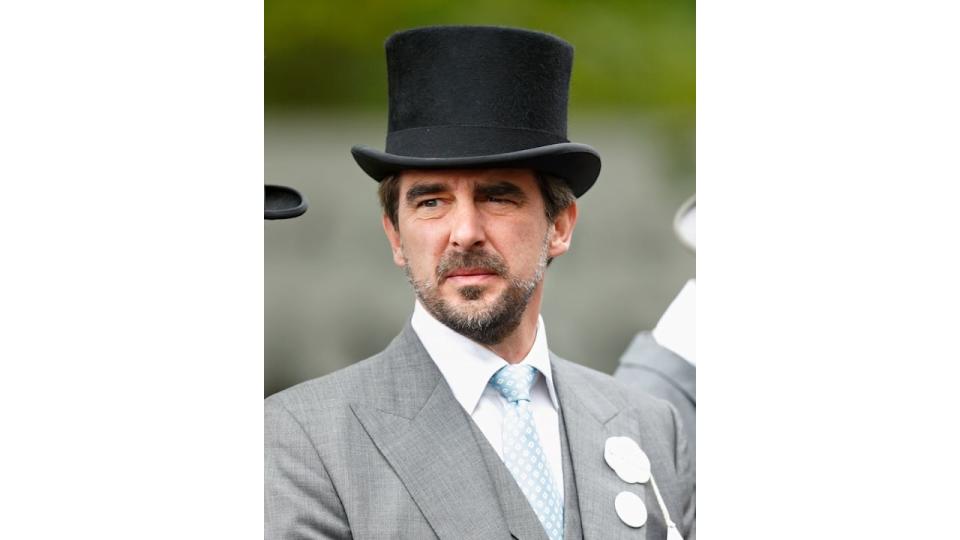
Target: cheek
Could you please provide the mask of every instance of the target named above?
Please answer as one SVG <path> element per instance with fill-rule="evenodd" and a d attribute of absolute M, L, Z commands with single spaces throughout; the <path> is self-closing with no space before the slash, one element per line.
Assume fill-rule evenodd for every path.
<path fill-rule="evenodd" d="M 445 243 L 439 234 L 410 228 L 401 234 L 401 241 L 404 257 L 408 265 L 416 271 L 426 270 L 432 273 L 444 251 Z"/>
<path fill-rule="evenodd" d="M 543 223 L 516 223 L 500 230 L 498 236 L 500 241 L 496 245 L 497 250 L 519 271 L 523 267 L 533 266 L 538 262 L 547 231 Z"/>

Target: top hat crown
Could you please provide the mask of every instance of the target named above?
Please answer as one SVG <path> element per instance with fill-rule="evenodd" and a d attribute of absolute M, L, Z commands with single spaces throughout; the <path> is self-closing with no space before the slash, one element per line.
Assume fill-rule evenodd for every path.
<path fill-rule="evenodd" d="M 582 195 L 596 180 L 600 167 L 599 155 L 587 145 L 567 141 L 567 107 L 574 48 L 568 43 L 550 34 L 510 28 L 475 26 L 441 26 L 409 30 L 394 34 L 386 42 L 389 103 L 388 128 L 385 153 L 362 145 L 351 150 L 357 162 L 366 173 L 378 181 L 405 169 L 480 168 L 516 167 L 533 169 L 566 180 L 576 196 Z"/>

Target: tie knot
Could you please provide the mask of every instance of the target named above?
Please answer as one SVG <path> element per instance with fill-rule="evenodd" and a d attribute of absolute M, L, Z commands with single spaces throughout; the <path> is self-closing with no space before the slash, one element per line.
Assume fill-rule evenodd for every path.
<path fill-rule="evenodd" d="M 538 373 L 536 369 L 531 366 L 525 365 L 509 365 L 499 369 L 491 379 L 489 384 L 497 390 L 510 402 L 516 402 L 520 400 L 530 401 L 530 390 L 536 380 Z"/>

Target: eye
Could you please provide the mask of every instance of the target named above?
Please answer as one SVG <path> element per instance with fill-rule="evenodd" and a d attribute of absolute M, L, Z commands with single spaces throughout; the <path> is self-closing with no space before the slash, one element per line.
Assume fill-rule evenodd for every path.
<path fill-rule="evenodd" d="M 439 203 L 439 199 L 427 199 L 417 203 L 417 207 L 433 208 L 437 207 Z"/>
<path fill-rule="evenodd" d="M 510 200 L 503 198 L 492 196 L 488 196 L 487 199 L 488 202 L 499 204 L 511 204 L 514 202 Z"/>

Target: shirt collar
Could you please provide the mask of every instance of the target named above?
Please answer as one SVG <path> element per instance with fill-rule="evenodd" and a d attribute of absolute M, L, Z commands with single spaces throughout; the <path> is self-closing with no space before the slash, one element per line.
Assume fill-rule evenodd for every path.
<path fill-rule="evenodd" d="M 454 331 L 434 318 L 417 299 L 411 321 L 411 325 L 450 387 L 454 396 L 467 412 L 472 414 L 478 404 L 491 377 L 508 363 L 489 349 Z M 558 408 L 558 403 L 553 382 L 545 328 L 542 317 L 538 316 L 537 332 L 533 346 L 521 363 L 536 368 L 543 376 L 554 408 Z"/>

